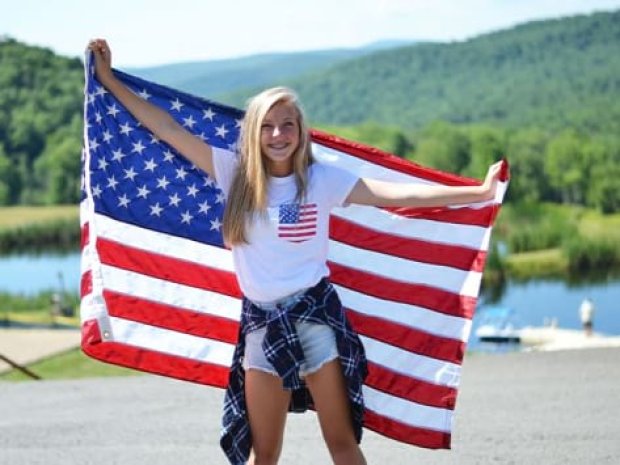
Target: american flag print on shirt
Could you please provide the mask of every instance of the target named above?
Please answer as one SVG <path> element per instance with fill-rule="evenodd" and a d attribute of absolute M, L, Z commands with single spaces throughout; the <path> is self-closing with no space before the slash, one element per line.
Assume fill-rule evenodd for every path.
<path fill-rule="evenodd" d="M 290 203 L 280 205 L 279 208 L 278 236 L 288 241 L 297 243 L 309 240 L 316 235 L 317 221 L 318 212 L 316 203 L 308 204 Z"/>
<path fill-rule="evenodd" d="M 224 196 L 214 181 L 137 122 L 118 101 L 97 82 L 87 56 L 85 68 L 84 135 L 81 212 L 82 244 L 81 315 L 83 352 L 96 359 L 156 374 L 225 388 L 237 338 L 242 296 L 234 272 L 232 254 L 222 241 L 221 230 Z M 504 173 L 495 199 L 476 204 L 430 209 L 401 208 L 389 209 L 353 205 L 332 210 L 330 217 L 328 265 L 332 282 L 338 293 L 348 318 L 364 344 L 370 370 L 363 389 L 365 404 L 364 426 L 396 440 L 429 448 L 449 448 L 462 365 L 494 221 L 508 184 L 508 166 L 504 162 Z M 358 176 L 398 182 L 438 185 L 475 185 L 478 181 L 419 166 L 391 154 L 317 131 L 312 131 L 313 153 L 318 162 L 355 172 Z M 115 70 L 115 75 L 136 94 L 167 111 L 180 125 L 213 146 L 234 150 L 243 112 L 172 89 Z"/>

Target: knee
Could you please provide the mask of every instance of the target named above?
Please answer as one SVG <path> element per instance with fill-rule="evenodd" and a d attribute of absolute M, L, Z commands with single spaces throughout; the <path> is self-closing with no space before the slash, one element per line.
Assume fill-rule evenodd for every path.
<path fill-rule="evenodd" d="M 254 449 L 250 463 L 252 465 L 276 465 L 278 461 L 279 457 L 279 451 L 273 450 Z"/>
<path fill-rule="evenodd" d="M 324 439 L 329 450 L 332 455 L 338 455 L 349 452 L 354 451 L 358 449 L 358 445 L 354 438 L 352 434 L 347 434 L 343 432 L 336 432 L 336 433 L 325 435 Z"/>

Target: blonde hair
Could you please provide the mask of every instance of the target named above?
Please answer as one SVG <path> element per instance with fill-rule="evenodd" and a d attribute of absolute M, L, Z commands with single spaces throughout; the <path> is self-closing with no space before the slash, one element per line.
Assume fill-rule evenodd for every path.
<path fill-rule="evenodd" d="M 299 144 L 293 156 L 293 170 L 297 187 L 296 199 L 299 201 L 305 197 L 308 183 L 307 169 L 313 162 L 309 132 L 298 97 L 292 90 L 282 87 L 276 87 L 265 90 L 249 100 L 241 128 L 239 140 L 240 162 L 231 185 L 225 209 L 222 228 L 225 243 L 229 246 L 237 244 L 248 243 L 246 232 L 246 224 L 253 219 L 255 213 L 265 214 L 267 208 L 268 182 L 269 174 L 266 161 L 261 148 L 261 130 L 264 119 L 271 108 L 280 103 L 290 103 L 296 110 L 299 129 Z"/>

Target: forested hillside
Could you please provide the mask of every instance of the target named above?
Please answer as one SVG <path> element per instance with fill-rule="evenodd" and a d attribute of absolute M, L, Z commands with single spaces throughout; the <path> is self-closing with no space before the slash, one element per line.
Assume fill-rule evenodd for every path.
<path fill-rule="evenodd" d="M 83 84 L 83 68 L 79 58 L 71 59 L 57 56 L 48 49 L 27 46 L 10 39 L 0 39 L 0 205 L 20 203 L 38 203 L 77 202 L 78 197 L 82 118 Z"/>
<path fill-rule="evenodd" d="M 125 72 L 197 95 L 212 99 L 221 94 L 242 89 L 266 86 L 275 81 L 297 77 L 306 73 L 326 69 L 335 64 L 378 51 L 411 44 L 411 42 L 399 41 L 385 41 L 354 49 L 337 49 L 290 53 L 281 53 L 263 54 L 233 59 L 216 60 L 199 62 L 181 63 L 145 68 L 127 68 Z"/>
<path fill-rule="evenodd" d="M 620 211 L 620 11 L 525 24 L 521 26 L 454 44 L 423 44 L 381 51 L 305 75 L 304 79 L 286 82 L 300 91 L 303 102 L 314 124 L 349 138 L 374 145 L 428 166 L 481 178 L 488 164 L 507 155 L 513 175 L 509 192 L 511 199 L 530 202 L 547 201 L 586 205 L 607 212 Z M 55 56 L 51 51 L 18 43 L 10 39 L 0 39 L 0 205 L 17 204 L 73 203 L 78 200 L 79 154 L 81 149 L 83 80 L 81 60 Z M 261 57 L 248 58 L 248 64 L 261 62 Z"/>
<path fill-rule="evenodd" d="M 462 43 L 440 44 L 423 44 L 390 50 L 346 62 L 320 74 L 285 82 L 299 92 L 312 120 L 317 123 L 350 125 L 368 121 L 394 125 L 407 129 L 420 128 L 430 121 L 441 120 L 456 123 L 495 123 L 507 127 L 581 128 L 601 132 L 617 132 L 620 127 L 620 11 L 529 23 L 507 30 L 478 37 Z M 233 103 L 245 101 L 245 94 L 231 97 Z"/>

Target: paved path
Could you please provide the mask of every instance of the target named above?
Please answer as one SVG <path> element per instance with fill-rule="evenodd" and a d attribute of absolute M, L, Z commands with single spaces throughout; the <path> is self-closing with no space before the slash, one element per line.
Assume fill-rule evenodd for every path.
<path fill-rule="evenodd" d="M 17 363 L 23 366 L 62 352 L 78 347 L 80 343 L 80 333 L 79 329 L 42 329 L 0 328 L 0 354 Z M 0 373 L 11 369 L 11 366 L 0 360 Z"/>
<path fill-rule="evenodd" d="M 502 465 L 617 465 L 620 461 L 620 349 L 591 349 L 591 350 L 493 355 L 468 355 L 464 364 L 462 385 L 457 407 L 452 451 L 430 451 L 401 444 L 366 431 L 362 446 L 369 464 Z M 33 381 L 18 383 L 0 382 L 0 465 L 178 465 L 226 465 L 218 444 L 222 390 L 151 376 L 135 377 L 70 381 Z M 330 464 L 313 414 L 290 415 L 281 464 Z"/>

